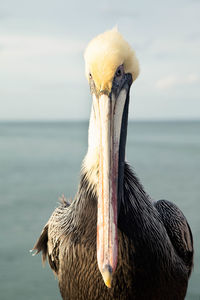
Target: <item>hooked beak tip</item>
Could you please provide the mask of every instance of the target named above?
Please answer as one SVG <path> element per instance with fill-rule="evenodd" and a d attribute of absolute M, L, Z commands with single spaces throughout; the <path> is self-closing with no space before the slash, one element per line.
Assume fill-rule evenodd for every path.
<path fill-rule="evenodd" d="M 112 279 L 112 275 L 113 271 L 111 266 L 110 265 L 106 265 L 103 269 L 102 271 L 102 275 L 105 285 L 109 288 L 111 288 Z"/>

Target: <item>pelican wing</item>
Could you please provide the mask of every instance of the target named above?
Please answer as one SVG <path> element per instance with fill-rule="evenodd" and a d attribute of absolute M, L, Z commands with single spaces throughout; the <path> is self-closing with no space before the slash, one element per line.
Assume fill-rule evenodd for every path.
<path fill-rule="evenodd" d="M 33 250 L 36 250 L 35 255 L 39 253 L 40 252 L 42 252 L 42 260 L 43 264 L 45 263 L 47 256 L 48 258 L 49 264 L 53 271 L 57 274 L 59 269 L 59 244 L 57 241 L 56 244 L 50 236 L 49 238 L 49 224 L 47 223 L 43 229 L 39 238 L 34 246 Z"/>
<path fill-rule="evenodd" d="M 33 248 L 33 252 L 34 250 L 37 251 L 33 254 L 35 255 L 42 251 L 42 260 L 43 264 L 45 263 L 48 249 L 47 250 L 48 236 L 48 222 L 43 229 L 40 236 L 35 244 Z"/>
<path fill-rule="evenodd" d="M 59 216 L 63 211 L 63 210 L 67 208 L 71 205 L 70 204 L 66 199 L 63 195 L 60 199 L 61 205 L 56 209 L 55 210 L 47 223 L 44 227 L 36 243 L 33 248 L 36 252 L 35 251 L 35 255 L 39 253 L 40 252 L 42 252 L 42 260 L 43 264 L 45 263 L 47 256 L 48 258 L 49 264 L 52 269 L 56 274 L 57 275 L 58 274 L 59 266 L 59 253 L 60 237 L 57 224 L 59 224 L 58 219 L 59 221 Z"/>
<path fill-rule="evenodd" d="M 191 230 L 189 225 L 185 217 L 179 208 L 174 204 L 169 201 L 165 200 L 160 200 L 154 204 L 159 213 L 161 217 L 169 237 L 174 248 L 177 253 L 182 259 L 185 263 L 188 268 L 188 275 L 189 277 L 193 266 L 193 239 Z"/>

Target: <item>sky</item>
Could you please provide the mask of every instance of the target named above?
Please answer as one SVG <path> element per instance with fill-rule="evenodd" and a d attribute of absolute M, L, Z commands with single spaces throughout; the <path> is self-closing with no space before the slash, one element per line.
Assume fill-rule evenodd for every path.
<path fill-rule="evenodd" d="M 89 118 L 90 110 L 92 101 L 84 71 L 84 61 L 83 56 L 84 50 L 90 40 L 98 34 L 112 28 L 117 25 L 119 30 L 135 51 L 140 63 L 140 75 L 131 87 L 130 118 L 145 120 L 186 119 L 200 119 L 200 0 L 171 0 L 165 1 L 129 0 L 103 0 L 99 1 L 89 0 L 80 1 L 56 0 L 0 0 L 0 120 L 84 120 Z"/>

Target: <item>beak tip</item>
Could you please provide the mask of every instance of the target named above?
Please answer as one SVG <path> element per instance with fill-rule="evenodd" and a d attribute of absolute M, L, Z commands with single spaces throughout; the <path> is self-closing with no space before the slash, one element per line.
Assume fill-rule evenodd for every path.
<path fill-rule="evenodd" d="M 113 271 L 111 266 L 109 264 L 105 265 L 105 266 L 102 271 L 102 275 L 105 285 L 109 288 L 111 288 L 112 278 Z"/>

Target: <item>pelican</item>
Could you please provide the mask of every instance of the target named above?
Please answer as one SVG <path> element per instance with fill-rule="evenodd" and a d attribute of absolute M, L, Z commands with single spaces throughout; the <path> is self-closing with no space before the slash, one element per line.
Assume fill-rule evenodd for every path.
<path fill-rule="evenodd" d="M 142 185 L 130 167 L 125 161 L 125 155 L 130 87 L 139 74 L 139 65 L 135 53 L 116 28 L 99 35 L 89 43 L 84 54 L 86 68 L 86 76 L 88 80 L 92 97 L 92 105 L 88 136 L 88 150 L 83 162 L 78 190 L 76 195 L 71 203 L 65 199 L 57 207 L 48 221 L 34 247 L 38 254 L 41 250 L 43 262 L 47 258 L 52 269 L 58 278 L 61 295 L 64 300 L 107 300 L 116 299 L 175 300 L 184 299 L 193 264 L 193 240 L 191 230 L 184 215 L 176 205 L 166 200 L 153 200 L 145 191 Z"/>

